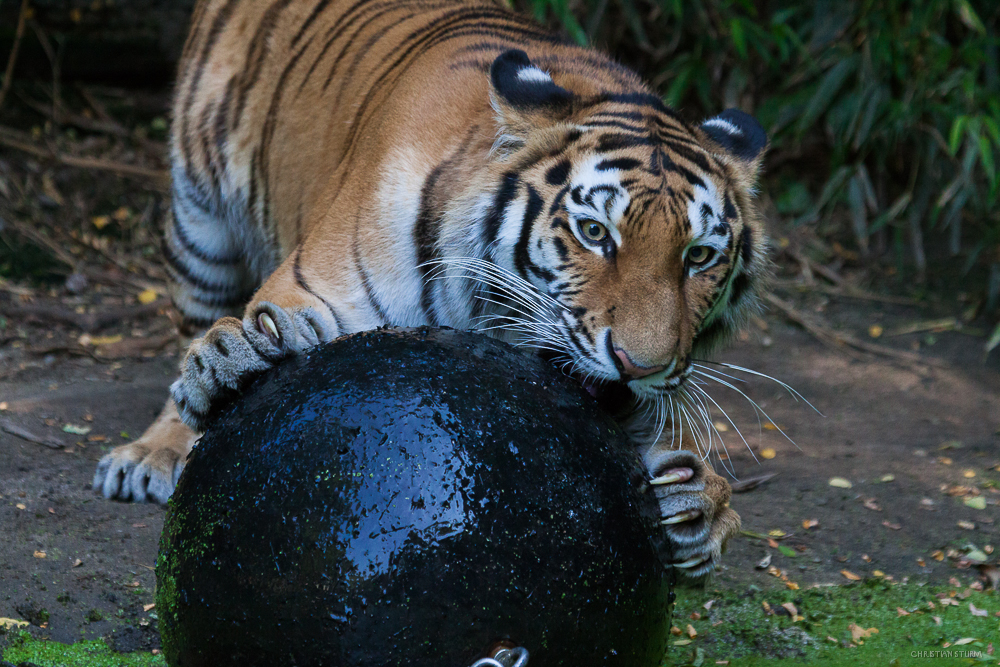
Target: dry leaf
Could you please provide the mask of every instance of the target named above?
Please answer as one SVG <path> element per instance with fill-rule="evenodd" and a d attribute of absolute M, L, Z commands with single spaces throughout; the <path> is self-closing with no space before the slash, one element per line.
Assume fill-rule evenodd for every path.
<path fill-rule="evenodd" d="M 863 578 L 847 570 L 841 570 L 840 572 L 843 576 L 849 580 L 854 581 L 858 581 Z"/>
<path fill-rule="evenodd" d="M 763 559 L 762 559 L 755 565 L 756 569 L 760 569 L 762 570 L 766 569 L 770 566 L 772 559 L 772 555 L 768 552 Z"/>
<path fill-rule="evenodd" d="M 765 600 L 762 602 L 762 606 L 764 610 L 767 615 L 772 615 L 773 613 L 772 609 L 768 602 Z"/>
<path fill-rule="evenodd" d="M 45 559 L 47 555 L 45 551 L 39 551 L 35 550 L 33 554 L 34 557 L 40 559 Z"/>
<path fill-rule="evenodd" d="M 767 459 L 773 459 L 776 455 L 776 451 L 772 448 L 767 448 L 762 450 L 760 454 L 762 458 Z"/>
<path fill-rule="evenodd" d="M 943 561 L 944 557 L 944 553 L 940 550 L 935 550 L 937 551 L 932 552 L 931 556 L 934 560 L 939 561 Z"/>
<path fill-rule="evenodd" d="M 979 510 L 984 510 L 986 507 L 986 501 L 985 497 L 981 496 L 977 496 L 975 497 L 968 497 L 963 500 L 964 505 L 971 508 Z"/>
<path fill-rule="evenodd" d="M 82 559 L 77 558 L 78 559 L 75 559 L 72 565 L 73 568 L 80 567 L 83 563 Z"/>
<path fill-rule="evenodd" d="M 688 636 L 692 639 L 696 637 L 698 633 L 697 632 L 694 627 L 690 624 L 688 624 L 686 628 L 686 632 Z"/>
<path fill-rule="evenodd" d="M 933 621 L 934 619 L 935 624 L 939 626 L 942 625 L 942 621 L 941 617 L 937 616 L 932 616 Z"/>
<path fill-rule="evenodd" d="M 970 637 L 965 637 L 967 638 L 962 638 L 955 641 L 953 645 L 957 646 L 966 645 L 971 643 L 977 639 Z"/>
<path fill-rule="evenodd" d="M 30 624 L 26 621 L 4 617 L 0 617 L 0 627 L 7 629 L 25 627 Z"/>
<path fill-rule="evenodd" d="M 882 509 L 875 498 L 865 498 L 863 501 L 863 506 L 868 509 L 881 512 Z"/>
<path fill-rule="evenodd" d="M 155 603 L 151 603 L 149 604 L 143 605 L 143 611 L 147 613 L 153 609 L 155 608 Z"/>
<path fill-rule="evenodd" d="M 973 616 L 982 617 L 988 617 L 989 613 L 986 609 L 980 609 L 976 607 L 971 603 L 969 603 L 969 608 L 970 612 Z"/>
<path fill-rule="evenodd" d="M 781 538 L 786 536 L 786 533 L 780 529 L 773 529 L 768 531 L 768 535 L 773 538 Z"/>
<path fill-rule="evenodd" d="M 111 223 L 111 217 L 106 215 L 99 216 L 95 216 L 91 218 L 91 223 L 99 230 L 103 229 L 106 226 Z"/>
<path fill-rule="evenodd" d="M 141 304 L 145 305 L 149 304 L 153 302 L 157 299 L 158 295 L 156 291 L 152 289 L 146 289 L 140 293 L 137 297 L 137 299 Z"/>
<path fill-rule="evenodd" d="M 681 640 L 677 640 L 672 643 L 676 646 L 684 646 L 688 645 L 692 643 L 692 640 L 688 639 L 683 639 Z"/>
<path fill-rule="evenodd" d="M 899 530 L 903 527 L 897 523 L 890 522 L 887 520 L 882 522 L 882 525 L 892 530 Z"/>
<path fill-rule="evenodd" d="M 671 634 L 676 635 L 678 636 L 682 634 L 682 630 L 678 627 L 676 626 L 672 626 L 670 630 Z"/>
<path fill-rule="evenodd" d="M 790 589 L 791 590 L 799 590 L 799 587 L 800 588 L 798 584 L 794 582 L 786 581 L 785 583 L 786 587 Z"/>
<path fill-rule="evenodd" d="M 20 510 L 24 510 L 26 509 L 26 505 L 22 503 L 17 503 L 16 506 L 16 508 Z"/>
<path fill-rule="evenodd" d="M 787 612 L 788 610 L 789 615 L 794 617 L 798 615 L 798 610 L 794 604 L 790 602 L 786 602 L 781 605 Z"/>
<path fill-rule="evenodd" d="M 876 577 L 880 578 L 885 576 L 883 571 L 879 570 L 874 570 L 872 574 Z"/>
<path fill-rule="evenodd" d="M 953 462 L 951 458 L 942 456 L 938 457 L 937 456 L 937 461 L 942 464 L 945 465 L 952 465 Z"/>
<path fill-rule="evenodd" d="M 910 615 L 910 612 L 907 611 L 900 607 L 897 607 L 897 613 L 898 617 L 902 617 Z"/>
<path fill-rule="evenodd" d="M 922 558 L 917 558 L 916 560 L 917 564 L 921 567 L 926 567 L 926 561 Z"/>
<path fill-rule="evenodd" d="M 708 611 L 710 611 L 715 601 L 714 599 L 711 599 L 704 604 L 702 607 Z"/>
<path fill-rule="evenodd" d="M 873 627 L 866 629 L 859 626 L 853 623 L 849 624 L 848 629 L 851 633 L 853 641 L 857 642 L 860 640 L 868 637 L 879 632 L 877 628 Z"/>
<path fill-rule="evenodd" d="M 974 530 L 976 527 L 973 522 L 967 521 L 962 520 L 957 522 L 958 527 L 968 530 Z"/>
<path fill-rule="evenodd" d="M 803 520 L 802 524 L 803 528 L 807 530 L 818 526 L 820 521 L 814 519 Z"/>
<path fill-rule="evenodd" d="M 973 478 L 977 475 L 976 474 L 974 470 L 968 469 L 963 472 L 963 477 L 968 478 Z"/>
<path fill-rule="evenodd" d="M 895 478 L 893 474 L 886 474 L 881 477 L 879 481 L 885 483 L 889 482 L 894 481 Z"/>
<path fill-rule="evenodd" d="M 75 435 L 85 435 L 89 433 L 93 428 L 89 426 L 79 426 L 67 423 L 62 427 L 62 431 L 68 433 Z"/>
<path fill-rule="evenodd" d="M 844 478 L 840 477 L 834 477 L 829 480 L 829 485 L 838 488 L 849 489 L 853 487 L 852 483 L 848 480 Z"/>
<path fill-rule="evenodd" d="M 877 325 L 871 325 L 868 329 L 868 335 L 873 338 L 879 338 L 884 333 L 884 329 L 882 326 L 875 324 Z"/>

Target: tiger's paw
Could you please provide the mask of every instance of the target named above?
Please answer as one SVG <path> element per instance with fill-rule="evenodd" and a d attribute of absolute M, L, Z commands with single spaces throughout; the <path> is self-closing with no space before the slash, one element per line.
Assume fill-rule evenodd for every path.
<path fill-rule="evenodd" d="M 337 327 L 330 314 L 310 307 L 284 309 L 269 302 L 259 302 L 250 309 L 242 321 L 232 317 L 221 318 L 200 338 L 193 341 L 181 365 L 181 376 L 171 387 L 171 393 L 183 421 L 195 430 L 203 431 L 212 409 L 237 394 L 248 382 L 286 357 L 297 354 L 336 337 Z"/>
<path fill-rule="evenodd" d="M 741 524 L 739 515 L 729 507 L 731 488 L 728 482 L 717 474 L 694 453 L 684 450 L 665 450 L 654 448 L 645 454 L 644 459 L 651 476 L 650 489 L 656 496 L 662 516 L 661 522 L 672 545 L 672 561 L 675 568 L 687 577 L 696 578 L 704 576 L 718 568 L 726 542 L 738 532 Z"/>
<path fill-rule="evenodd" d="M 100 459 L 97 466 L 91 487 L 106 498 L 137 502 L 166 503 L 173 491 L 184 465 L 186 458 L 198 435 L 181 422 L 169 404 L 164 412 L 142 437 L 131 443 L 117 447 Z"/>

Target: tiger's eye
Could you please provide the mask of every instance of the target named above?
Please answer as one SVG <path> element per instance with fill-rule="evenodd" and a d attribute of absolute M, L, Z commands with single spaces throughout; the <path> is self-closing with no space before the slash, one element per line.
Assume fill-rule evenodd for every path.
<path fill-rule="evenodd" d="M 586 219 L 579 222 L 581 231 L 584 237 L 590 241 L 595 242 L 601 242 L 607 237 L 608 233 L 607 228 L 602 224 L 593 220 Z"/>
<path fill-rule="evenodd" d="M 691 265 L 700 266 L 707 264 L 714 256 L 716 251 L 712 248 L 707 246 L 693 246 L 688 251 L 687 256 L 687 260 Z"/>

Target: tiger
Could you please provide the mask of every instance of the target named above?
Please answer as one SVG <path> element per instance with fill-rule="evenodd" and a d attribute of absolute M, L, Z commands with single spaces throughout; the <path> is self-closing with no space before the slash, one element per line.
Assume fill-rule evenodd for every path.
<path fill-rule="evenodd" d="M 645 492 L 655 494 L 677 570 L 695 579 L 718 569 L 724 545 L 740 528 L 740 517 L 730 506 L 731 488 L 666 410 L 691 381 L 693 362 L 738 331 L 756 306 L 768 265 L 765 236 L 756 202 L 756 184 L 768 138 L 753 116 L 732 108 L 699 123 L 686 121 L 631 70 L 592 48 L 576 45 L 502 5 L 477 0 L 199 0 L 182 54 L 174 96 L 170 144 L 172 200 L 162 244 L 176 307 L 194 333 L 163 411 L 141 438 L 110 451 L 98 464 L 92 486 L 107 498 L 165 503 L 213 410 L 281 360 L 342 336 L 384 326 L 471 329 L 535 351 L 576 379 L 630 434 L 649 474 Z"/>

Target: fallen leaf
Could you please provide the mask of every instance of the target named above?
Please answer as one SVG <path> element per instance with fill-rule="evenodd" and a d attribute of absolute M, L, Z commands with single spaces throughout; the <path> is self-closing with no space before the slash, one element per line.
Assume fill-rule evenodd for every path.
<path fill-rule="evenodd" d="M 25 627 L 29 625 L 28 621 L 24 621 L 12 618 L 0 617 L 0 627 L 7 629 Z"/>
<path fill-rule="evenodd" d="M 875 511 L 881 512 L 882 509 L 875 498 L 865 498 L 863 501 L 863 506 L 868 509 Z"/>
<path fill-rule="evenodd" d="M 143 611 L 147 613 L 156 607 L 155 603 L 151 603 L 149 604 L 143 605 Z"/>
<path fill-rule="evenodd" d="M 982 551 L 970 545 L 970 547 L 965 554 L 965 558 L 971 561 L 978 563 L 985 563 L 988 558 L 986 554 Z"/>
<path fill-rule="evenodd" d="M 712 599 L 708 601 L 703 605 L 703 608 L 709 611 L 710 611 L 716 600 Z"/>
<path fill-rule="evenodd" d="M 127 220 L 131 215 L 131 211 L 128 207 L 122 206 L 115 211 L 112 215 L 112 218 L 118 222 L 123 222 Z"/>
<path fill-rule="evenodd" d="M 926 561 L 922 558 L 917 558 L 916 560 L 917 564 L 921 567 L 926 567 Z"/>
<path fill-rule="evenodd" d="M 2 401 L 1 403 L 0 401 L 0 411 L 4 411 L 8 410 L 9 406 L 9 405 L 6 401 Z"/>
<path fill-rule="evenodd" d="M 934 619 L 935 624 L 939 626 L 942 625 L 942 621 L 941 617 L 937 616 L 932 616 L 933 621 Z"/>
<path fill-rule="evenodd" d="M 943 606 L 960 606 L 957 601 L 948 597 L 946 597 L 939 600 L 939 603 Z"/>
<path fill-rule="evenodd" d="M 974 523 L 969 521 L 962 520 L 957 522 L 958 527 L 968 530 L 974 530 L 976 527 Z"/>
<path fill-rule="evenodd" d="M 24 510 L 26 509 L 26 505 L 22 503 L 17 503 L 16 506 L 16 508 L 20 510 Z"/>
<path fill-rule="evenodd" d="M 695 611 L 691 613 L 689 617 L 693 620 L 701 620 L 701 615 L 700 613 Z"/>
<path fill-rule="evenodd" d="M 802 524 L 803 528 L 807 530 L 818 526 L 820 522 L 816 519 L 803 520 Z"/>
<path fill-rule="evenodd" d="M 46 552 L 36 550 L 33 554 L 34 557 L 40 559 L 45 559 L 47 556 Z"/>
<path fill-rule="evenodd" d="M 942 464 L 945 465 L 952 465 L 953 462 L 951 458 L 943 456 L 939 456 L 941 457 L 937 457 L 937 461 Z"/>
<path fill-rule="evenodd" d="M 794 616 L 798 615 L 798 609 L 792 602 L 787 602 L 780 605 L 788 612 L 790 616 Z"/>
<path fill-rule="evenodd" d="M 977 475 L 976 474 L 974 470 L 968 469 L 963 472 L 963 477 L 968 478 L 973 478 Z"/>
<path fill-rule="evenodd" d="M 791 548 L 783 545 L 779 545 L 778 549 L 784 556 L 789 557 L 797 557 L 798 554 Z"/>
<path fill-rule="evenodd" d="M 688 636 L 692 639 L 696 637 L 698 633 L 697 632 L 695 628 L 690 624 L 688 624 L 686 628 L 686 632 Z"/>
<path fill-rule="evenodd" d="M 136 296 L 139 303 L 145 305 L 149 304 L 153 302 L 158 298 L 158 294 L 155 290 L 151 289 L 146 289 Z"/>
<path fill-rule="evenodd" d="M 977 639 L 970 637 L 965 637 L 967 638 L 962 638 L 955 641 L 953 645 L 957 646 L 966 645 L 971 643 Z"/>
<path fill-rule="evenodd" d="M 881 337 L 884 332 L 884 328 L 879 325 L 871 325 L 868 329 L 868 335 L 873 338 L 877 338 Z"/>
<path fill-rule="evenodd" d="M 676 646 L 684 646 L 688 645 L 692 643 L 692 640 L 688 639 L 683 639 L 681 640 L 677 640 L 672 643 Z"/>
<path fill-rule="evenodd" d="M 762 559 L 755 565 L 756 569 L 760 569 L 762 570 L 766 569 L 770 566 L 772 559 L 772 555 L 768 552 L 763 559 Z"/>
<path fill-rule="evenodd" d="M 73 568 L 80 567 L 83 563 L 82 559 L 77 558 L 78 559 L 75 559 L 72 565 Z"/>
<path fill-rule="evenodd" d="M 98 230 L 102 229 L 112 222 L 111 217 L 106 215 L 101 215 L 99 216 L 94 216 L 91 218 L 91 222 Z"/>
<path fill-rule="evenodd" d="M 920 502 L 921 509 L 933 509 L 935 502 L 931 499 L 927 498 L 923 498 Z"/>
<path fill-rule="evenodd" d="M 840 477 L 834 477 L 829 480 L 829 485 L 838 488 L 849 489 L 853 487 L 852 483 L 848 480 L 844 478 Z"/>
<path fill-rule="evenodd" d="M 882 522 L 882 525 L 892 530 L 899 530 L 902 528 L 901 524 L 890 522 L 887 520 Z"/>
<path fill-rule="evenodd" d="M 858 581 L 863 578 L 847 570 L 841 570 L 840 572 L 843 576 L 849 580 L 854 581 Z"/>
<path fill-rule="evenodd" d="M 767 459 L 773 459 L 776 455 L 776 451 L 772 448 L 767 448 L 762 450 L 760 454 L 762 458 Z"/>
<path fill-rule="evenodd" d="M 126 583 L 125 586 L 131 588 L 136 588 L 140 586 L 140 582 L 136 581 L 131 581 L 133 582 Z"/>
<path fill-rule="evenodd" d="M 885 483 L 894 481 L 895 478 L 893 474 L 886 474 L 881 477 L 879 481 Z"/>
<path fill-rule="evenodd" d="M 901 607 L 897 607 L 897 613 L 898 617 L 902 617 L 910 615 L 910 612 L 908 612 L 902 608 Z"/>
<path fill-rule="evenodd" d="M 794 582 L 786 581 L 785 583 L 786 587 L 790 589 L 791 590 L 799 590 L 799 587 L 800 588 L 798 584 Z"/>
<path fill-rule="evenodd" d="M 859 626 L 854 623 L 848 625 L 848 629 L 851 633 L 853 641 L 857 642 L 860 640 L 868 637 L 879 632 L 877 628 L 873 627 L 866 629 Z"/>
<path fill-rule="evenodd" d="M 772 609 L 768 602 L 765 600 L 762 602 L 762 606 L 764 610 L 767 615 L 772 615 L 773 613 Z"/>
<path fill-rule="evenodd" d="M 975 509 L 980 510 L 984 510 L 986 507 L 986 500 L 984 496 L 977 496 L 975 497 L 969 497 L 965 498 L 963 502 L 965 506 Z"/>
<path fill-rule="evenodd" d="M 87 426 L 79 426 L 67 423 L 62 427 L 62 431 L 68 433 L 76 435 L 85 435 L 91 431 L 93 427 Z"/>
<path fill-rule="evenodd" d="M 987 554 L 992 554 L 994 550 L 993 546 L 991 545 L 986 545 L 983 547 L 983 551 Z"/>
<path fill-rule="evenodd" d="M 989 613 L 986 609 L 980 609 L 976 607 L 971 603 L 969 603 L 969 608 L 970 612 L 973 616 L 982 617 L 988 617 Z"/>
<path fill-rule="evenodd" d="M 885 576 L 883 571 L 879 570 L 874 570 L 872 574 L 876 577 L 880 578 Z"/>
<path fill-rule="evenodd" d="M 933 552 L 932 552 L 931 556 L 934 560 L 939 561 L 943 561 L 944 559 L 944 554 L 941 550 L 937 550 Z"/>
<path fill-rule="evenodd" d="M 779 545 L 778 545 L 777 541 L 772 538 L 767 538 L 767 542 L 768 546 L 772 548 L 777 549 Z"/>
<path fill-rule="evenodd" d="M 676 626 L 672 626 L 670 630 L 671 634 L 676 635 L 678 636 L 682 634 L 682 630 L 678 627 Z"/>
<path fill-rule="evenodd" d="M 780 529 L 773 529 L 768 532 L 768 536 L 775 538 L 780 538 L 786 536 L 786 533 Z"/>

